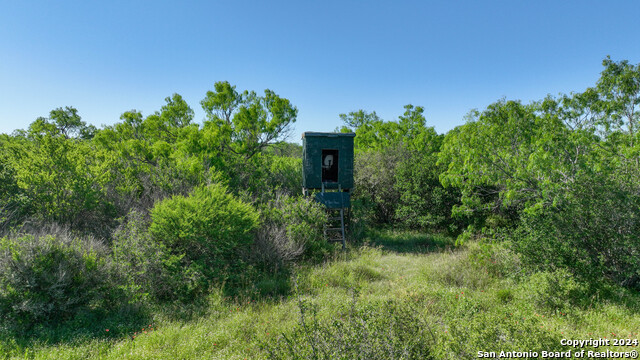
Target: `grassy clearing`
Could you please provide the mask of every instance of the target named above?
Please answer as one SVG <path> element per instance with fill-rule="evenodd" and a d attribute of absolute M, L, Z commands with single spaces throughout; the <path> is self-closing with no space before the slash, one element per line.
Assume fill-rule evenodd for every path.
<path fill-rule="evenodd" d="M 640 297 L 620 288 L 603 286 L 596 289 L 579 283 L 562 273 L 525 274 L 520 267 L 517 258 L 503 248 L 487 248 L 474 243 L 463 249 L 452 251 L 450 239 L 419 234 L 385 232 L 373 234 L 367 246 L 351 249 L 318 266 L 303 266 L 295 270 L 292 293 L 286 297 L 257 300 L 251 296 L 233 299 L 223 297 L 220 292 L 215 292 L 185 321 L 168 311 L 155 311 L 146 325 L 116 324 L 102 334 L 52 342 L 19 340 L 5 336 L 0 343 L 0 354 L 9 359 L 29 358 L 34 359 L 248 359 L 277 358 L 384 358 L 401 356 L 440 359 L 476 359 L 478 351 L 566 351 L 572 349 L 560 345 L 560 339 L 621 338 L 637 339 L 640 328 Z M 597 351 L 635 349 L 609 346 Z"/>

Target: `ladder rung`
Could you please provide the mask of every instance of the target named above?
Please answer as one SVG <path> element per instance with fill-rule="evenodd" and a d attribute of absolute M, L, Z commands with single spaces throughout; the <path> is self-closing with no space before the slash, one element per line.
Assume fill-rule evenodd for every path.
<path fill-rule="evenodd" d="M 345 247 L 345 230 L 345 208 L 340 208 L 338 209 L 327 209 L 327 222 L 324 228 L 324 236 L 327 242 L 337 242 L 342 243 L 343 250 Z"/>

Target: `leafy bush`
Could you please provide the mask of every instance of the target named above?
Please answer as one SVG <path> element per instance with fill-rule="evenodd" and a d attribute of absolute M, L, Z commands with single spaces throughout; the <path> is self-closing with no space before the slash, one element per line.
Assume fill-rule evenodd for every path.
<path fill-rule="evenodd" d="M 263 206 L 261 211 L 262 225 L 257 234 L 254 253 L 258 256 L 259 260 L 273 264 L 280 264 L 293 260 L 302 255 L 312 258 L 321 258 L 328 253 L 330 246 L 323 237 L 323 227 L 326 221 L 326 213 L 321 205 L 305 197 L 296 197 L 285 195 L 279 195 L 273 200 Z"/>
<path fill-rule="evenodd" d="M 455 233 L 458 227 L 452 220 L 451 213 L 452 207 L 459 202 L 460 195 L 458 189 L 450 187 L 445 189 L 440 183 L 439 176 L 447 168 L 441 164 L 437 165 L 437 158 L 442 142 L 443 136 L 437 136 L 433 131 L 428 133 L 429 137 L 426 145 L 422 148 L 407 153 L 405 159 L 398 164 L 395 176 L 395 187 L 400 195 L 400 200 L 395 213 L 396 219 L 409 228 L 418 229 L 425 229 L 448 230 Z"/>
<path fill-rule="evenodd" d="M 14 226 L 20 224 L 29 212 L 29 199 L 23 192 L 18 185 L 17 181 L 15 168 L 9 162 L 9 158 L 8 151 L 10 144 L 5 135 L 0 134 L 0 235 L 6 232 Z"/>
<path fill-rule="evenodd" d="M 606 278 L 620 285 L 632 288 L 640 288 L 640 263 L 638 256 L 640 252 L 640 220 L 637 216 L 640 212 L 640 198 L 622 189 L 615 183 L 594 176 L 581 179 L 558 201 L 556 206 L 531 212 L 524 217 L 522 224 L 512 237 L 516 249 L 524 255 L 522 259 L 529 265 L 539 269 L 552 271 L 558 268 L 565 268 L 582 279 L 596 282 Z"/>
<path fill-rule="evenodd" d="M 169 300 L 177 298 L 181 294 L 188 293 L 191 285 L 180 270 L 180 261 L 182 257 L 170 254 L 164 243 L 152 241 L 148 229 L 148 223 L 138 211 L 131 211 L 114 233 L 112 245 L 113 263 L 119 278 L 119 286 L 129 297 L 129 301 L 136 303 L 141 303 L 149 298 L 160 300 Z"/>
<path fill-rule="evenodd" d="M 562 269 L 551 272 L 544 271 L 532 274 L 524 285 L 526 297 L 537 306 L 551 310 L 561 310 L 571 308 L 572 300 L 578 298 L 581 293 L 582 287 L 567 270 Z"/>
<path fill-rule="evenodd" d="M 289 157 L 263 154 L 258 154 L 248 161 L 237 164 L 239 168 L 236 172 L 236 178 L 232 179 L 232 184 L 236 191 L 246 191 L 250 193 L 253 200 L 259 202 L 265 202 L 277 196 L 276 194 L 285 194 L 290 196 L 301 195 L 302 173 L 302 159 Z"/>
<path fill-rule="evenodd" d="M 433 359 L 430 348 L 435 345 L 436 339 L 429 325 L 419 317 L 417 312 L 405 303 L 391 301 L 378 304 L 358 304 L 355 295 L 350 309 L 328 321 L 319 321 L 316 315 L 317 309 L 306 301 L 299 300 L 300 324 L 289 333 L 282 334 L 275 343 L 262 344 L 271 359 Z"/>
<path fill-rule="evenodd" d="M 270 175 L 265 185 L 272 189 L 292 196 L 301 192 L 302 176 L 302 161 L 300 158 L 296 158 L 280 156 L 272 156 L 269 160 L 270 167 L 269 172 Z"/>
<path fill-rule="evenodd" d="M 389 148 L 382 150 L 373 150 L 357 153 L 355 157 L 354 170 L 354 197 L 360 199 L 366 207 L 370 207 L 372 211 L 370 215 L 374 223 L 383 224 L 393 222 L 397 205 L 400 199 L 400 194 L 395 186 L 396 180 L 395 175 L 397 167 L 405 155 L 402 147 L 399 146 L 394 148 Z"/>
<path fill-rule="evenodd" d="M 149 230 L 152 239 L 166 247 L 171 255 L 181 257 L 182 271 L 197 282 L 200 290 L 206 290 L 211 280 L 223 281 L 239 272 L 230 271 L 242 263 L 242 259 L 253 238 L 253 231 L 258 225 L 258 212 L 250 205 L 242 202 L 227 192 L 227 188 L 218 184 L 197 187 L 187 196 L 176 196 L 158 202 L 151 211 L 151 223 Z"/>
<path fill-rule="evenodd" d="M 449 255 L 441 254 L 435 255 L 433 264 L 429 270 L 425 274 L 429 281 L 436 281 L 447 286 L 463 287 L 471 289 L 480 289 L 485 287 L 494 280 L 489 273 L 478 268 L 474 263 L 469 252 L 456 252 Z"/>
<path fill-rule="evenodd" d="M 524 272 L 520 255 L 512 251 L 510 242 L 490 242 L 484 239 L 478 241 L 469 243 L 469 257 L 473 264 L 492 275 L 499 277 L 507 277 L 518 278 L 522 276 Z"/>
<path fill-rule="evenodd" d="M 13 238 L 7 237 L 0 239 L 0 308 L 6 319 L 17 325 L 29 326 L 38 323 L 63 320 L 70 317 L 79 309 L 104 304 L 108 300 L 111 269 L 106 248 L 100 243 L 91 239 L 79 239 L 63 233 L 52 235 L 25 235 Z"/>
<path fill-rule="evenodd" d="M 486 215 L 499 214 L 516 221 L 522 207 L 537 199 L 540 194 L 539 181 L 536 176 L 541 172 L 547 173 L 549 164 L 540 160 L 544 155 L 534 156 L 548 147 L 544 142 L 557 133 L 562 133 L 562 125 L 555 119 L 537 119 L 535 104 L 525 106 L 518 101 L 508 101 L 502 100 L 488 106 L 481 114 L 474 110 L 468 115 L 470 121 L 448 132 L 438 155 L 438 165 L 443 166 L 445 171 L 440 176 L 441 183 L 447 188 L 451 186 L 459 189 L 461 205 L 454 207 L 453 212 L 478 228 L 483 228 Z M 543 159 L 548 159 L 549 155 L 545 153 Z M 548 168 L 540 169 L 541 165 Z"/>
<path fill-rule="evenodd" d="M 513 300 L 513 292 L 512 290 L 508 288 L 503 288 L 505 289 L 500 289 L 496 292 L 496 296 L 498 300 L 499 300 L 503 303 L 508 303 Z"/>
<path fill-rule="evenodd" d="M 28 205 L 29 215 L 36 221 L 44 223 L 54 223 L 66 226 L 74 230 L 99 236 L 104 238 L 110 233 L 115 209 L 105 196 L 104 188 L 110 179 L 108 168 L 111 161 L 94 152 L 88 141 L 77 138 L 70 138 L 51 122 L 41 117 L 31 125 L 27 139 L 14 139 L 10 156 L 7 156 L 7 164 L 12 169 L 11 176 L 15 179 L 17 188 L 12 190 L 11 196 L 20 200 L 19 194 L 29 200 Z M 52 117 L 56 114 L 61 115 L 62 109 L 51 111 Z M 75 109 L 68 109 L 69 113 L 74 113 Z M 79 117 L 75 114 L 77 122 Z"/>

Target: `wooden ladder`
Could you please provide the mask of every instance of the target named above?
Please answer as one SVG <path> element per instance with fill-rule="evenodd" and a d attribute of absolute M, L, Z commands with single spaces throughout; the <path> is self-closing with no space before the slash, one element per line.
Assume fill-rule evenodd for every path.
<path fill-rule="evenodd" d="M 328 222 L 324 226 L 324 235 L 325 239 L 329 242 L 342 242 L 342 248 L 346 249 L 345 219 L 345 208 L 340 208 L 338 209 L 327 209 L 328 218 Z"/>

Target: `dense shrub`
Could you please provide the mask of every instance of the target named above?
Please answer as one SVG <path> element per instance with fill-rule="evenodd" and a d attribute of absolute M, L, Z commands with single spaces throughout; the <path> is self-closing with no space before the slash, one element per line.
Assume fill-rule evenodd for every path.
<path fill-rule="evenodd" d="M 444 188 L 439 181 L 440 174 L 445 167 L 436 165 L 440 140 L 429 150 L 424 149 L 424 153 L 415 152 L 397 166 L 395 187 L 400 195 L 399 203 L 397 207 L 395 216 L 397 220 L 407 227 L 415 229 L 449 230 L 454 233 L 458 229 L 451 215 L 452 207 L 458 204 L 460 195 L 458 189 L 452 188 Z M 434 138 L 438 141 L 443 138 Z"/>
<path fill-rule="evenodd" d="M 524 217 L 522 224 L 512 237 L 516 249 L 524 255 L 522 259 L 528 264 L 540 269 L 553 271 L 557 268 L 566 268 L 582 279 L 596 281 L 606 278 L 620 285 L 635 288 L 640 288 L 640 241 L 640 218 L 640 198 L 623 190 L 616 184 L 601 178 L 590 177 L 577 181 L 566 195 L 552 207 L 531 212 Z"/>
<path fill-rule="evenodd" d="M 16 177 L 16 170 L 9 162 L 9 157 L 8 153 L 9 143 L 6 136 L 0 133 L 0 236 L 11 228 L 21 223 L 24 218 L 29 212 L 29 199 L 23 192 L 18 185 Z"/>
<path fill-rule="evenodd" d="M 394 148 L 390 147 L 383 150 L 373 150 L 357 153 L 355 158 L 354 167 L 354 197 L 360 200 L 365 208 L 371 209 L 367 216 L 373 222 L 379 224 L 387 224 L 392 223 L 395 219 L 396 208 L 400 200 L 400 194 L 395 185 L 396 181 L 395 172 L 405 155 L 404 150 L 400 145 Z"/>
<path fill-rule="evenodd" d="M 176 194 L 186 194 L 195 186 L 201 182 L 201 177 L 216 177 L 216 172 L 197 169 L 184 169 L 192 159 L 184 159 L 183 163 L 164 158 L 155 159 L 151 164 L 138 162 L 129 159 L 125 156 L 116 156 L 117 160 L 113 162 L 110 172 L 113 179 L 106 186 L 106 197 L 116 207 L 118 216 L 124 216 L 131 211 L 148 212 L 153 206 L 155 202 Z"/>
<path fill-rule="evenodd" d="M 603 61 L 604 69 L 595 87 L 555 99 L 550 96 L 542 101 L 524 105 L 518 101 L 500 100 L 481 112 L 472 111 L 469 122 L 452 130 L 446 136 L 438 161 L 448 167 L 440 178 L 444 185 L 460 188 L 462 205 L 454 208 L 454 213 L 467 213 L 473 230 L 517 229 L 511 236 L 515 250 L 521 253 L 523 261 L 535 268 L 547 271 L 565 268 L 581 279 L 595 284 L 605 279 L 629 288 L 640 288 L 640 262 L 637 257 L 640 250 L 640 186 L 637 180 L 640 173 L 637 123 L 640 76 L 640 68 L 625 61 L 615 62 L 608 58 Z"/>
<path fill-rule="evenodd" d="M 583 289 L 581 284 L 575 280 L 571 273 L 565 269 L 561 269 L 551 272 L 545 271 L 534 273 L 529 277 L 524 285 L 525 293 L 526 298 L 538 307 L 550 310 L 566 310 L 575 305 L 575 300 L 583 295 Z"/>
<path fill-rule="evenodd" d="M 269 163 L 269 175 L 265 183 L 262 185 L 272 190 L 292 196 L 301 193 L 302 175 L 302 160 L 298 158 L 279 156 L 271 156 Z"/>
<path fill-rule="evenodd" d="M 262 225 L 257 234 L 254 253 L 260 261 L 273 264 L 281 264 L 293 260 L 302 255 L 311 258 L 321 258 L 328 253 L 330 246 L 323 237 L 323 226 L 326 222 L 326 213 L 321 205 L 307 198 L 300 196 L 296 197 L 285 195 L 279 195 L 261 208 Z"/>
<path fill-rule="evenodd" d="M 128 300 L 133 303 L 141 303 L 148 299 L 161 300 L 170 300 L 178 298 L 181 294 L 188 294 L 193 285 L 183 274 L 180 267 L 181 256 L 171 254 L 163 243 L 152 241 L 151 237 L 147 230 L 149 225 L 140 212 L 132 211 L 126 217 L 120 227 L 114 232 L 112 246 L 113 265 L 118 275 L 119 287 L 129 296 Z"/>
<path fill-rule="evenodd" d="M 28 200 L 28 207 L 23 207 L 23 211 L 28 210 L 28 215 L 36 222 L 60 224 L 74 230 L 104 238 L 108 236 L 114 221 L 115 209 L 105 196 L 105 185 L 111 180 L 108 168 L 110 161 L 95 152 L 87 140 L 70 138 L 57 132 L 59 130 L 37 120 L 30 127 L 28 139 L 14 139 L 11 148 L 11 156 L 7 156 L 7 164 L 12 170 L 12 176 L 16 182 L 17 188 L 12 190 L 12 197 L 20 201 L 20 195 Z"/>
<path fill-rule="evenodd" d="M 245 252 L 249 249 L 253 236 L 252 232 L 258 225 L 258 212 L 250 205 L 242 202 L 227 192 L 227 188 L 218 184 L 197 187 L 187 196 L 176 196 L 158 202 L 151 211 L 151 223 L 149 230 L 152 239 L 166 247 L 171 255 L 182 257 L 181 261 L 183 272 L 197 281 L 201 290 L 205 290 L 212 279 L 223 281 L 231 275 L 238 275 L 232 269 L 240 265 Z"/>
<path fill-rule="evenodd" d="M 265 154 L 257 154 L 250 159 L 233 159 L 234 163 L 230 163 L 229 174 L 229 180 L 230 190 L 237 194 L 241 194 L 249 200 L 256 203 L 264 203 L 269 201 L 279 194 L 284 194 L 292 196 L 301 195 L 302 173 L 302 161 L 298 158 Z"/>
<path fill-rule="evenodd" d="M 367 304 L 357 304 L 355 296 L 351 307 L 340 316 L 336 316 L 331 320 L 320 321 L 316 315 L 317 309 L 311 304 L 301 300 L 298 305 L 300 312 L 300 323 L 289 333 L 282 334 L 276 341 L 262 344 L 271 359 L 433 359 L 431 349 L 435 344 L 436 340 L 430 325 L 420 318 L 417 311 L 406 303 L 394 302 Z"/>
<path fill-rule="evenodd" d="M 349 126 L 355 127 L 355 150 L 354 179 L 355 183 L 354 200 L 359 202 L 360 209 L 366 211 L 359 214 L 374 224 L 391 224 L 416 229 L 448 230 L 456 233 L 457 225 L 451 220 L 451 208 L 460 201 L 459 189 L 445 188 L 440 183 L 440 174 L 447 168 L 446 164 L 437 164 L 438 156 L 444 137 L 437 134 L 432 127 L 427 127 L 422 108 L 407 104 L 405 113 L 395 121 L 384 122 L 375 115 L 360 111 L 341 116 Z"/>
<path fill-rule="evenodd" d="M 506 277 L 519 278 L 526 274 L 525 273 L 520 255 L 512 250 L 510 242 L 503 242 L 499 241 L 493 242 L 486 239 L 467 243 L 469 250 L 469 259 L 480 272 L 484 270 L 490 274 L 497 277 Z"/>
<path fill-rule="evenodd" d="M 81 308 L 104 305 L 109 296 L 110 277 L 112 273 L 106 249 L 101 243 L 91 239 L 79 239 L 62 232 L 54 235 L 25 235 L 11 238 L 7 237 L 0 239 L 0 309 L 5 320 L 25 327 L 38 323 L 63 320 L 70 317 Z"/>

